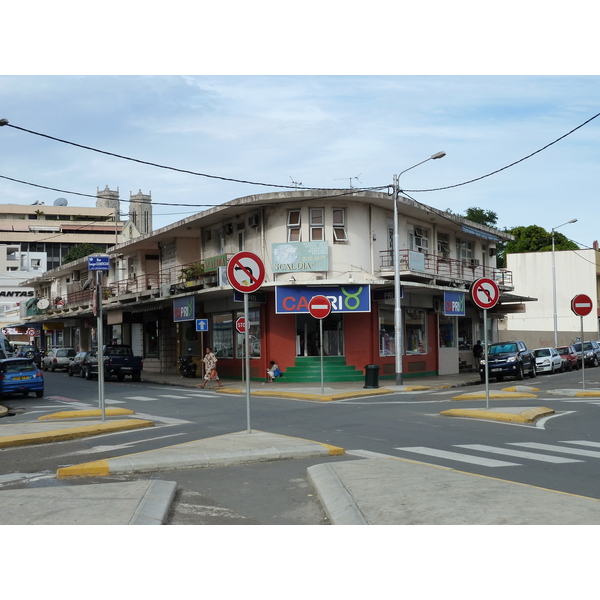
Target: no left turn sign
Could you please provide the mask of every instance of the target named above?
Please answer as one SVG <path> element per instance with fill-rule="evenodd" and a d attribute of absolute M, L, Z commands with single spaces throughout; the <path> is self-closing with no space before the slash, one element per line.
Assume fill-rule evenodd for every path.
<path fill-rule="evenodd" d="M 230 284 L 238 291 L 244 293 L 251 293 L 257 291 L 264 281 L 265 273 L 265 268 L 261 259 L 255 253 L 244 251 L 236 254 L 230 259 L 227 265 L 227 274 Z"/>
<path fill-rule="evenodd" d="M 497 304 L 500 295 L 498 286 L 494 280 L 487 278 L 480 278 L 473 283 L 471 287 L 471 296 L 473 301 L 479 308 L 486 309 L 492 308 Z"/>

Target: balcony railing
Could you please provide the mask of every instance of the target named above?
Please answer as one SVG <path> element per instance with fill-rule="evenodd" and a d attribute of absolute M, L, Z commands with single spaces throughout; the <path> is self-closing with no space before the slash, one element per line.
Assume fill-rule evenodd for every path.
<path fill-rule="evenodd" d="M 171 267 L 163 270 L 131 277 L 103 285 L 104 300 L 118 299 L 131 295 L 133 300 L 138 295 L 150 293 L 160 294 L 162 286 L 178 286 L 179 291 L 183 291 L 187 287 L 197 288 L 202 286 L 207 282 L 215 283 L 217 270 L 214 270 L 215 256 L 206 261 L 199 261 Z M 81 282 L 68 283 L 68 291 L 64 303 L 64 309 L 84 307 L 92 304 L 93 290 L 88 288 L 84 290 Z M 222 255 L 222 262 L 226 265 L 231 255 Z M 205 270 L 205 265 L 210 265 L 211 270 Z"/>
<path fill-rule="evenodd" d="M 401 276 L 405 277 L 409 276 L 416 279 L 423 278 L 431 278 L 446 281 L 457 281 L 471 282 L 483 277 L 490 278 L 500 285 L 513 288 L 512 272 L 505 269 L 481 265 L 475 260 L 457 260 L 438 255 L 427 253 L 419 253 L 401 249 L 399 253 Z M 394 267 L 393 260 L 393 250 L 380 252 L 381 262 L 380 271 L 382 276 L 392 272 Z"/>

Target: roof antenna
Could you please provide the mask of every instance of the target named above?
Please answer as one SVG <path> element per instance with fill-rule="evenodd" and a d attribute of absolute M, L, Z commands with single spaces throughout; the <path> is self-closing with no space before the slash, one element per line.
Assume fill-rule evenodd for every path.
<path fill-rule="evenodd" d="M 349 189 L 354 189 L 352 184 L 352 180 L 354 179 L 360 183 L 362 183 L 359 179 L 359 178 L 362 173 L 358 175 L 360 176 L 352 177 L 348 178 L 336 179 L 336 181 L 340 180 L 349 179 Z"/>
<path fill-rule="evenodd" d="M 294 181 L 294 179 L 290 176 L 291 181 L 293 186 L 297 189 L 300 186 L 302 186 L 302 182 L 298 182 Z"/>

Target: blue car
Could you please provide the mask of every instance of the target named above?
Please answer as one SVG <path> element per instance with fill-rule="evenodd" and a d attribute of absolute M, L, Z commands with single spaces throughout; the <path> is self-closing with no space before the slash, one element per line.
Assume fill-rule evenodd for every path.
<path fill-rule="evenodd" d="M 40 369 L 31 359 L 19 358 L 8 359 L 0 360 L 0 395 L 10 395 L 19 394 L 25 397 L 31 392 L 35 392 L 36 396 L 40 399 L 44 394 L 44 382 L 43 375 Z"/>

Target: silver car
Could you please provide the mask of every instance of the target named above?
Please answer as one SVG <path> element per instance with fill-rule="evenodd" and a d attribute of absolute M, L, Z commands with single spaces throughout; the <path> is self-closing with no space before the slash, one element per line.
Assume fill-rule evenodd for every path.
<path fill-rule="evenodd" d="M 67 370 L 71 360 L 75 357 L 76 353 L 75 348 L 54 348 L 48 351 L 42 360 L 42 368 L 46 371 L 50 369 L 53 373 L 57 369 Z"/>

